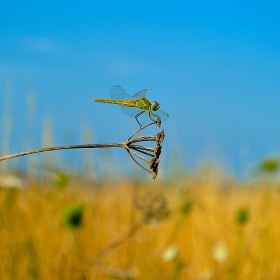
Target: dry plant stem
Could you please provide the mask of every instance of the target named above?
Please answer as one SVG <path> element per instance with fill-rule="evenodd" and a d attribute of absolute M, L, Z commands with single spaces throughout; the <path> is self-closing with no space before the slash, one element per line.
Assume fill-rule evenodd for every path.
<path fill-rule="evenodd" d="M 32 154 L 65 149 L 82 149 L 89 148 L 87 149 L 98 148 L 108 148 L 119 147 L 123 148 L 128 152 L 130 156 L 137 165 L 152 175 L 155 180 L 158 172 L 159 157 L 161 150 L 161 143 L 164 138 L 164 132 L 163 130 L 157 133 L 156 135 L 140 136 L 133 139 L 131 138 L 139 132 L 149 126 L 155 124 L 160 127 L 161 122 L 159 118 L 156 122 L 152 122 L 146 125 L 141 127 L 128 138 L 125 142 L 119 143 L 97 144 L 69 145 L 71 146 L 60 146 L 44 148 L 37 149 L 14 154 L 0 157 L 0 161 L 2 161 L 18 157 Z M 136 143 L 145 142 L 148 141 L 152 141 L 156 142 L 156 148 L 147 147 L 135 144 Z M 149 165 L 149 170 L 137 161 L 135 157 L 137 157 L 144 162 Z M 143 156 L 138 154 L 137 152 L 141 153 L 151 158 L 147 158 Z"/>
<path fill-rule="evenodd" d="M 69 149 L 73 149 L 92 148 L 105 148 L 118 147 L 122 147 L 124 146 L 123 143 L 110 143 L 108 144 L 90 144 L 76 145 L 64 146 L 60 146 L 44 148 L 37 149 L 19 153 L 14 154 L 2 157 L 0 157 L 0 161 L 2 161 L 18 157 L 32 154 L 45 152 L 57 150 Z"/>
<path fill-rule="evenodd" d="M 136 160 L 131 154 L 129 150 L 128 152 L 133 161 L 140 167 L 144 170 L 148 172 L 149 173 L 151 173 L 151 171 L 146 168 L 136 161 Z"/>
<path fill-rule="evenodd" d="M 118 143 L 98 144 L 86 144 L 78 145 L 60 146 L 44 148 L 36 149 L 18 153 L 6 156 L 0 157 L 0 161 L 2 161 L 18 157 L 32 154 L 45 152 L 59 150 L 68 149 L 72 149 L 93 148 L 107 148 L 118 147 L 122 147 L 126 149 L 128 144 L 137 142 L 146 141 L 151 141 L 155 140 L 155 136 L 149 136 L 139 137 L 131 141 L 129 141 L 133 136 L 148 126 L 149 126 L 156 123 L 152 122 L 140 128 L 128 138 L 128 140 L 122 143 Z"/>
<path fill-rule="evenodd" d="M 150 135 L 146 136 L 140 136 L 132 140 L 128 140 L 129 143 L 134 143 L 146 141 L 156 141 L 156 136 L 154 135 Z"/>
<path fill-rule="evenodd" d="M 118 143 L 98 144 L 84 144 L 80 145 L 60 146 L 51 147 L 36 149 L 27 151 L 14 154 L 6 156 L 0 157 L 0 161 L 2 161 L 18 157 L 32 154 L 45 152 L 59 150 L 68 149 L 72 149 L 93 148 L 107 148 L 118 147 L 122 147 L 127 149 L 129 145 L 132 141 L 127 141 L 123 143 Z M 137 142 L 144 141 L 152 141 L 152 137 L 146 136 L 145 136 L 143 140 L 139 138 L 137 138 Z M 149 148 L 145 147 L 141 148 L 143 149 L 150 150 Z M 130 148 L 134 148 L 132 145 Z"/>
<path fill-rule="evenodd" d="M 86 270 L 90 267 L 97 264 L 108 254 L 119 246 L 126 240 L 131 237 L 139 230 L 140 230 L 145 223 L 146 222 L 142 221 L 137 223 L 130 228 L 127 233 L 126 233 L 118 239 L 114 241 L 110 244 L 104 249 L 92 260 L 85 266 L 84 270 Z"/>
<path fill-rule="evenodd" d="M 141 127 L 128 138 L 128 141 L 135 135 L 142 130 L 151 125 L 156 124 L 158 123 L 155 121 L 153 122 L 152 122 L 146 125 Z"/>
<path fill-rule="evenodd" d="M 130 152 L 144 161 L 144 162 L 149 163 L 150 163 L 150 161 L 144 157 L 140 155 L 139 155 L 135 152 L 132 150 Z"/>
<path fill-rule="evenodd" d="M 153 157 L 153 154 L 143 151 L 143 150 L 152 151 L 153 151 L 152 147 L 151 149 L 149 149 L 146 147 L 144 147 L 140 146 L 136 148 L 135 146 L 131 146 L 132 149 L 147 155 Z"/>

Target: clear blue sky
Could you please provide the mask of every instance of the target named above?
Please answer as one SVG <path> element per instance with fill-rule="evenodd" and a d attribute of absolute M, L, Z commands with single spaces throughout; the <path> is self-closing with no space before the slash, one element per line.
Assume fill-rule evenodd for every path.
<path fill-rule="evenodd" d="M 82 127 L 89 127 L 93 132 L 95 142 L 113 142 L 124 139 L 136 126 L 135 121 L 123 114 L 118 106 L 94 103 L 92 98 L 109 96 L 109 87 L 120 83 L 131 95 L 144 88 L 150 89 L 146 96 L 161 103 L 161 109 L 169 113 L 170 118 L 162 124 L 166 131 L 165 162 L 174 150 L 181 150 L 185 162 L 191 167 L 204 158 L 212 160 L 223 159 L 227 167 L 237 174 L 244 174 L 256 162 L 262 158 L 277 153 L 279 149 L 280 121 L 279 107 L 280 101 L 280 2 L 276 1 L 121 1 L 5 1 L 1 3 L 0 22 L 0 108 L 3 113 L 7 92 L 13 92 L 11 113 L 12 125 L 10 153 L 25 149 L 29 142 L 33 149 L 41 145 L 41 133 L 46 117 L 51 117 L 56 145 L 65 144 L 65 134 L 78 136 L 71 139 L 79 144 Z M 27 100 L 36 99 L 36 113 L 28 120 L 27 113 Z M 3 137 L 7 122 L 1 122 L 1 137 Z"/>

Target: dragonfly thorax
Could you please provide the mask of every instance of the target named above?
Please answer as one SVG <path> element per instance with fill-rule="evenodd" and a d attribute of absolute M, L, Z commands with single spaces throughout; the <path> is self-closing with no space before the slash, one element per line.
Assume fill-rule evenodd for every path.
<path fill-rule="evenodd" d="M 160 107 L 160 104 L 155 101 L 153 102 L 152 103 L 151 107 L 153 111 L 157 111 Z"/>

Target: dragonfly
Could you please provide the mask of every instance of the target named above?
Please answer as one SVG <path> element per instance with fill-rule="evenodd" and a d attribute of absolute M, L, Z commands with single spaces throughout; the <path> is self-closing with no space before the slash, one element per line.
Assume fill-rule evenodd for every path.
<path fill-rule="evenodd" d="M 146 95 L 147 89 L 143 89 L 132 96 L 127 93 L 120 85 L 115 85 L 110 88 L 109 92 L 112 99 L 108 99 L 98 98 L 94 99 L 95 102 L 99 102 L 106 103 L 122 105 L 121 109 L 122 109 L 123 113 L 131 117 L 135 118 L 141 128 L 142 126 L 138 120 L 138 118 L 141 114 L 146 113 L 153 122 L 157 120 L 153 118 L 159 118 L 163 120 L 168 119 L 169 115 L 159 109 L 160 105 L 157 101 L 150 102 L 147 98 L 146 100 Z"/>

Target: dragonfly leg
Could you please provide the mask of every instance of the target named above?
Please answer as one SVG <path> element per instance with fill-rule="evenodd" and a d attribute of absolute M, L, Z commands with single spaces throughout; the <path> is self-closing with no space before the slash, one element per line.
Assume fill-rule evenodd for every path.
<path fill-rule="evenodd" d="M 135 115 L 135 118 L 138 123 L 141 129 L 142 126 L 138 120 L 137 118 L 146 111 L 141 111 L 141 112 Z"/>
<path fill-rule="evenodd" d="M 152 116 L 153 115 L 154 117 L 154 114 L 153 113 L 149 111 L 149 115 L 150 119 L 154 122 L 155 122 L 157 121 L 153 119 Z"/>

